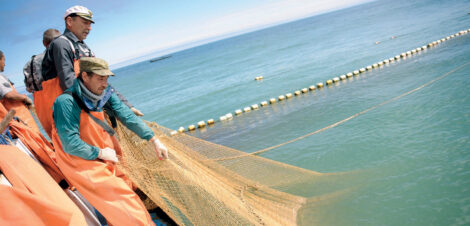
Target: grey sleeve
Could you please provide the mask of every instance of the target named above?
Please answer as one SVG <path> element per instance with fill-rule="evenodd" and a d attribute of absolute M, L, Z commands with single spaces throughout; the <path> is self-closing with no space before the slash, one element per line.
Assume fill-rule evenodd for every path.
<path fill-rule="evenodd" d="M 130 104 L 128 100 L 121 94 L 112 86 L 110 86 L 112 85 L 108 83 L 110 87 L 114 90 L 114 92 L 123 103 L 130 108 L 134 107 L 132 106 L 134 105 Z"/>
<path fill-rule="evenodd" d="M 65 90 L 72 86 L 75 79 L 74 64 L 74 58 L 73 51 L 71 48 L 69 43 L 65 40 L 60 40 L 59 38 L 53 47 L 52 52 L 54 60 L 54 64 L 56 69 L 62 90 Z"/>
<path fill-rule="evenodd" d="M 5 95 L 13 90 L 11 85 L 9 81 L 4 76 L 0 76 L 0 100 L 1 98 L 2 100 Z"/>

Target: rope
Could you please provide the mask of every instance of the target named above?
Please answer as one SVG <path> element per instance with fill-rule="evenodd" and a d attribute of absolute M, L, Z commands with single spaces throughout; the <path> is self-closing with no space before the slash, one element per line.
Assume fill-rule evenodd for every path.
<path fill-rule="evenodd" d="M 312 132 L 298 137 L 282 143 L 253 152 L 242 155 L 224 158 L 214 159 L 212 160 L 218 161 L 235 159 L 248 156 L 257 155 L 283 146 L 300 140 L 313 135 L 335 127 L 366 113 L 377 108 L 402 98 L 420 90 L 448 76 L 462 68 L 470 64 L 470 61 L 446 73 L 441 76 L 434 79 L 412 90 L 407 92 L 388 100 L 369 108 L 330 125 Z"/>

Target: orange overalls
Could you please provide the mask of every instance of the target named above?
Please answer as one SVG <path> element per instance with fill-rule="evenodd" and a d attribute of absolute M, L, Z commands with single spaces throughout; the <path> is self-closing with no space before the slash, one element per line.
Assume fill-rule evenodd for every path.
<path fill-rule="evenodd" d="M 53 124 L 52 131 L 52 140 L 56 151 L 58 166 L 71 184 L 105 217 L 110 225 L 154 225 L 149 214 L 144 205 L 132 188 L 132 182 L 121 172 L 117 168 L 113 162 L 98 160 L 88 160 L 72 155 L 70 155 L 63 151 L 62 144 L 56 130 L 55 124 Z M 79 133 L 82 140 L 88 144 L 102 149 L 108 147 L 114 149 L 119 154 L 121 154 L 121 150 L 116 138 L 111 136 L 85 112 L 82 109 L 80 117 Z M 89 112 L 94 116 L 100 120 L 104 120 L 104 113 L 103 112 Z"/>
<path fill-rule="evenodd" d="M 63 93 L 58 75 L 57 77 L 42 82 L 43 90 L 35 92 L 35 97 L 36 112 L 41 123 L 44 129 L 52 139 L 55 150 L 57 164 L 69 183 L 73 186 L 104 216 L 110 225 L 154 225 L 148 212 L 140 199 L 132 189 L 133 184 L 122 172 L 118 171 L 115 165 L 110 162 L 104 162 L 100 160 L 86 160 L 76 156 L 70 155 L 63 151 L 63 148 L 57 133 L 53 119 L 53 104 L 57 97 Z M 120 148 L 116 139 L 108 134 L 97 124 L 82 110 L 80 117 L 79 133 L 82 140 L 90 145 L 102 148 L 109 147 L 120 153 Z M 75 75 L 77 78 L 80 71 L 79 66 L 80 59 L 74 59 L 74 69 Z M 90 112 L 99 119 L 104 120 L 104 112 Z"/>
<path fill-rule="evenodd" d="M 80 210 L 65 193 L 51 178 L 42 168 L 38 163 L 14 146 L 0 145 L 0 170 L 13 186 L 0 185 L 0 225 L 60 225 L 74 225 L 81 226 L 86 225 L 85 218 Z"/>
<path fill-rule="evenodd" d="M 3 97 L 0 101 L 1 105 L 2 103 L 4 107 L 8 111 L 12 109 L 16 111 L 15 117 L 16 116 L 26 123 L 30 128 L 36 132 L 40 133 L 40 132 L 39 128 L 34 119 L 31 113 L 28 108 L 27 108 L 23 102 L 15 100 L 11 100 L 4 98 Z M 12 84 L 11 86 L 14 92 L 16 90 Z"/>
<path fill-rule="evenodd" d="M 13 120 L 9 122 L 10 131 L 12 135 L 17 137 L 33 152 L 38 159 L 43 165 L 46 170 L 53 178 L 57 183 L 61 182 L 65 178 L 57 166 L 55 160 L 55 153 L 53 147 L 39 131 L 32 130 L 27 126 L 20 122 Z M 0 102 L 0 120 L 2 120 L 8 112 Z"/>
<path fill-rule="evenodd" d="M 33 95 L 34 99 L 34 103 L 36 107 L 36 113 L 41 124 L 47 134 L 51 137 L 52 126 L 53 122 L 52 109 L 53 104 L 56 98 L 64 92 L 60 86 L 60 81 L 57 75 L 55 78 L 44 81 L 41 83 L 43 88 L 42 90 L 34 92 Z M 79 66 L 79 60 L 74 60 L 74 67 L 75 77 L 77 77 L 80 71 Z"/>

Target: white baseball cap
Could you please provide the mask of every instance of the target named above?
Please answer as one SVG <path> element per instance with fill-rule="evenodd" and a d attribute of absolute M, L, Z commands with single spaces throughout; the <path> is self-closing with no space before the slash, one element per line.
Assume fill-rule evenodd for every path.
<path fill-rule="evenodd" d="M 93 14 L 92 13 L 90 10 L 83 6 L 76 5 L 67 9 L 64 15 L 64 19 L 71 15 L 71 14 L 75 14 L 81 17 L 94 23 L 94 22 L 92 19 Z"/>

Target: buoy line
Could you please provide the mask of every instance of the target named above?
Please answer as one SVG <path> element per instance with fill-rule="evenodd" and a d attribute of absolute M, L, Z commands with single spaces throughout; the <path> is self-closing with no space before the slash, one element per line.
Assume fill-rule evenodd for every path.
<path fill-rule="evenodd" d="M 325 86 L 329 87 L 347 79 L 350 79 L 368 71 L 382 67 L 382 66 L 411 56 L 427 49 L 438 45 L 453 38 L 469 33 L 470 29 L 466 29 L 441 39 L 434 41 L 422 46 L 402 53 L 384 60 L 348 73 L 329 79 L 324 83 L 320 82 L 315 85 L 312 85 L 308 88 L 304 88 L 294 91 L 294 96 L 299 96 L 308 92 L 322 89 Z M 220 116 L 217 121 L 212 118 L 206 121 L 199 121 L 197 125 L 191 124 L 186 129 L 182 126 L 177 129 L 170 132 L 172 136 L 181 133 L 198 129 L 206 128 L 208 126 L 212 126 L 216 122 L 222 122 L 233 119 L 233 113 L 227 113 L 227 114 Z M 270 104 L 272 105 L 278 102 L 284 101 L 293 97 L 292 93 L 288 93 L 284 95 L 280 95 L 276 98 L 270 98 L 269 100 L 261 101 L 259 105 L 255 104 L 234 111 L 235 116 L 239 116 L 245 113 L 251 112 L 253 110 L 257 110 L 261 107 L 265 107 Z M 264 76 L 259 76 L 254 79 L 257 80 L 262 80 Z"/>
<path fill-rule="evenodd" d="M 223 158 L 213 159 L 210 160 L 220 161 L 229 160 L 249 156 L 256 155 L 275 149 L 300 140 L 313 135 L 327 130 L 333 128 L 368 112 L 377 108 L 385 105 L 400 99 L 411 94 L 416 92 L 448 76 L 470 64 L 470 61 L 456 68 L 455 68 L 448 72 L 414 89 L 395 97 L 373 106 L 367 109 L 352 115 L 346 118 L 339 121 L 317 130 L 295 138 L 285 142 L 259 150 L 241 155 Z"/>

